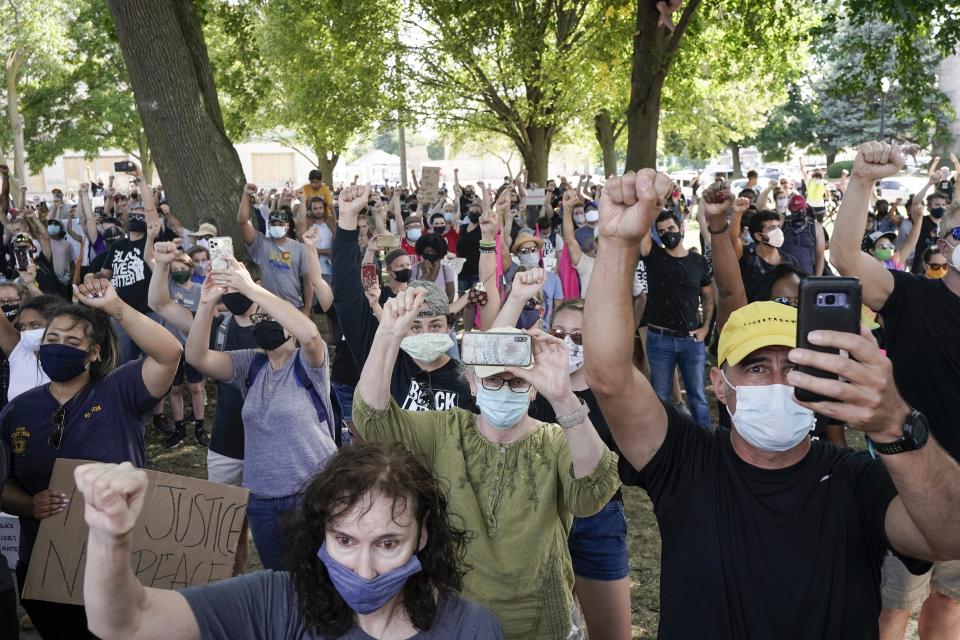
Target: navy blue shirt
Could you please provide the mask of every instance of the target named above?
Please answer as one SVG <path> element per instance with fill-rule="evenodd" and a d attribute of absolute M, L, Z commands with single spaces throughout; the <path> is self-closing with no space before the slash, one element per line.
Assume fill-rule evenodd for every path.
<path fill-rule="evenodd" d="M 128 461 L 139 468 L 145 464 L 144 418 L 158 402 L 150 393 L 142 381 L 143 359 L 126 363 L 92 384 L 65 404 L 65 424 L 60 451 L 49 446 L 48 437 L 53 430 L 52 417 L 60 404 L 50 392 L 48 383 L 21 394 L 8 404 L 0 415 L 0 437 L 10 450 L 10 479 L 16 482 L 22 490 L 31 496 L 48 488 L 54 464 L 58 457 L 113 463 Z M 21 516 L 20 561 L 28 564 L 39 526 L 39 520 Z"/>

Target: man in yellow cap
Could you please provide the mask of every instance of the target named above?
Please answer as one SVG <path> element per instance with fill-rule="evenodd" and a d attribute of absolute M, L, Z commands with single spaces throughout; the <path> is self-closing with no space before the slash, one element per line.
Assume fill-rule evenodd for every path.
<path fill-rule="evenodd" d="M 916 571 L 924 571 L 930 561 L 960 557 L 960 468 L 929 435 L 925 416 L 907 406 L 895 388 L 891 365 L 865 329 L 860 335 L 813 331 L 808 337 L 813 344 L 848 351 L 849 357 L 795 348 L 797 310 L 775 302 L 756 302 L 733 312 L 722 330 L 717 366 L 710 372 L 714 391 L 732 417 L 733 429 L 708 432 L 658 398 L 647 379 L 632 366 L 632 275 L 641 241 L 648 235 L 671 183 L 667 176 L 648 170 L 607 180 L 600 206 L 599 249 L 586 307 L 583 330 L 587 377 L 622 453 L 620 474 L 625 483 L 643 487 L 652 499 L 662 538 L 660 638 L 878 638 L 880 567 L 888 549 L 902 558 Z M 808 438 L 817 411 L 865 431 L 877 457 Z M 818 403 L 797 403 L 793 397 L 796 386 L 832 398 Z M 843 376 L 841 380 L 818 378 L 795 370 L 798 363 Z"/>

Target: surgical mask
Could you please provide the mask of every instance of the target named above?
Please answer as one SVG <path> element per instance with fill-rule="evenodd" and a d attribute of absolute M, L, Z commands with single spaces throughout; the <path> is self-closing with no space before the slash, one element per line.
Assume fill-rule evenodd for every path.
<path fill-rule="evenodd" d="M 61 232 L 61 227 L 58 225 L 47 225 L 47 231 L 49 235 L 54 236 L 58 236 Z"/>
<path fill-rule="evenodd" d="M 532 253 L 528 254 L 520 254 L 518 258 L 521 265 L 529 269 L 538 267 L 540 258 L 538 253 Z"/>
<path fill-rule="evenodd" d="M 794 398 L 794 387 L 780 384 L 751 386 L 745 385 L 735 387 L 727 380 L 725 372 L 720 371 L 725 383 L 736 392 L 736 411 L 730 415 L 737 432 L 746 442 L 760 450 L 770 452 L 781 452 L 789 450 L 801 442 L 815 425 L 815 415 L 812 411 L 797 404 Z"/>
<path fill-rule="evenodd" d="M 523 417 L 527 414 L 530 402 L 529 392 L 518 393 L 511 390 L 506 382 L 502 388 L 498 390 L 489 390 L 481 385 L 477 390 L 476 403 L 486 421 L 495 428 L 501 430 L 509 429 L 517 425 Z"/>
<path fill-rule="evenodd" d="M 453 220 L 453 213 L 451 212 L 444 212 L 443 216 L 444 216 L 445 221 L 449 223 Z"/>
<path fill-rule="evenodd" d="M 249 310 L 253 303 L 248 297 L 238 292 L 232 292 L 223 295 L 221 300 L 229 312 L 235 315 L 243 315 Z"/>
<path fill-rule="evenodd" d="M 766 243 L 767 244 L 775 248 L 780 248 L 784 243 L 784 234 L 781 228 L 777 227 L 766 234 L 767 238 Z"/>
<path fill-rule="evenodd" d="M 679 245 L 682 239 L 682 234 L 679 232 L 667 232 L 659 235 L 664 245 L 667 249 L 674 249 Z"/>
<path fill-rule="evenodd" d="M 52 381 L 63 382 L 74 378 L 81 374 L 87 367 L 88 351 L 62 344 L 42 344 L 39 349 L 38 358 L 42 369 Z"/>
<path fill-rule="evenodd" d="M 874 254 L 877 259 L 883 261 L 889 260 L 892 256 L 894 251 L 893 248 L 887 247 L 883 248 L 879 248 L 875 249 Z"/>
<path fill-rule="evenodd" d="M 586 216 L 584 214 L 580 213 L 581 214 L 574 214 L 573 218 L 576 225 L 582 225 L 584 224 L 586 220 Z"/>
<path fill-rule="evenodd" d="M 18 315 L 20 308 L 20 304 L 3 304 L 0 308 L 7 319 L 12 321 Z"/>
<path fill-rule="evenodd" d="M 951 265 L 955 270 L 960 271 L 960 243 L 952 248 L 951 257 L 950 261 Z"/>
<path fill-rule="evenodd" d="M 190 279 L 192 274 L 191 271 L 171 271 L 170 275 L 173 280 L 179 284 L 184 284 Z"/>
<path fill-rule="evenodd" d="M 939 219 L 942 218 L 945 212 L 945 207 L 936 207 L 929 210 L 930 216 L 935 219 Z"/>
<path fill-rule="evenodd" d="M 405 283 L 409 281 L 413 272 L 410 268 L 406 268 L 393 271 L 393 275 L 394 279 L 398 282 Z"/>
<path fill-rule="evenodd" d="M 597 222 L 599 219 L 599 212 L 596 210 L 591 210 L 585 213 L 585 218 L 586 222 L 591 223 Z"/>
<path fill-rule="evenodd" d="M 286 236 L 286 227 L 282 225 L 273 225 L 269 227 L 269 233 L 272 238 L 277 239 L 282 238 Z"/>
<path fill-rule="evenodd" d="M 788 203 L 788 198 L 777 198 L 776 201 L 776 206 L 778 210 L 786 210 Z"/>
<path fill-rule="evenodd" d="M 285 334 L 282 325 L 278 322 L 274 320 L 264 320 L 254 325 L 252 336 L 254 341 L 258 347 L 266 351 L 270 351 L 275 349 L 282 345 L 289 339 Z"/>
<path fill-rule="evenodd" d="M 582 345 L 578 345 L 574 343 L 571 337 L 568 335 L 564 337 L 564 342 L 567 346 L 569 350 L 568 365 L 568 374 L 571 374 L 582 368 L 584 361 L 584 350 Z"/>
<path fill-rule="evenodd" d="M 416 242 L 420 238 L 422 234 L 422 230 L 419 228 L 412 228 L 406 230 L 406 238 L 411 242 Z"/>
<path fill-rule="evenodd" d="M 447 333 L 422 333 L 418 335 L 407 336 L 401 341 L 400 348 L 415 360 L 426 363 L 433 362 L 453 347 L 453 341 Z"/>
<path fill-rule="evenodd" d="M 362 615 L 370 614 L 380 609 L 400 593 L 409 577 L 421 571 L 423 567 L 415 553 L 404 565 L 370 579 L 364 578 L 331 557 L 326 550 L 324 541 L 317 553 L 317 557 L 324 565 L 335 589 L 353 611 Z"/>

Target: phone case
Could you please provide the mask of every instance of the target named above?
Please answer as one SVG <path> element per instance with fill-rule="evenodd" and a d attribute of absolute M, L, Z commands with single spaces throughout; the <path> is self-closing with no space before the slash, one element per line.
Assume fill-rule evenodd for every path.
<path fill-rule="evenodd" d="M 361 276 L 363 288 L 367 289 L 377 284 L 378 279 L 377 276 L 377 269 L 375 264 L 363 264 L 361 267 Z"/>
<path fill-rule="evenodd" d="M 223 258 L 227 256 L 234 256 L 232 237 L 213 237 L 208 240 L 208 251 L 211 262 L 211 267 L 215 269 L 224 269 L 228 266 Z"/>
<path fill-rule="evenodd" d="M 532 343 L 529 335 L 517 333 L 476 332 L 469 332 L 464 334 L 462 342 L 462 363 L 473 365 L 526 367 L 532 365 Z"/>
<path fill-rule="evenodd" d="M 796 347 L 827 353 L 839 353 L 837 349 L 812 345 L 807 339 L 808 334 L 815 330 L 828 330 L 859 334 L 861 310 L 861 284 L 856 278 L 829 277 L 807 277 L 802 280 L 800 287 Z M 815 393 L 797 388 L 794 393 L 798 400 L 813 402 L 831 399 Z M 821 378 L 837 379 L 837 375 L 807 366 L 799 366 L 797 370 Z M 847 298 L 842 305 L 838 303 L 830 305 L 830 296 L 842 294 Z"/>

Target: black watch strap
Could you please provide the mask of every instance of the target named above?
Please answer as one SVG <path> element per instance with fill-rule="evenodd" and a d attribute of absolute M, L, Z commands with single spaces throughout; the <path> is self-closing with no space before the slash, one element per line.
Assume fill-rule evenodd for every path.
<path fill-rule="evenodd" d="M 866 437 L 869 449 L 873 452 L 885 455 L 894 455 L 920 449 L 926 444 L 929 434 L 929 427 L 926 417 L 918 411 L 913 409 L 903 424 L 903 436 L 894 442 L 884 443 L 877 443 Z"/>

